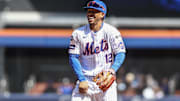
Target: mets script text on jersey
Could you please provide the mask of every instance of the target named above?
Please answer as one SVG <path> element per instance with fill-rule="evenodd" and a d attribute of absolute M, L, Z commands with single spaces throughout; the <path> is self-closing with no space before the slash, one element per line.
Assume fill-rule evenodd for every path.
<path fill-rule="evenodd" d="M 90 43 L 92 44 L 88 43 L 90 42 L 86 43 L 85 51 L 84 49 L 83 54 L 84 55 L 91 55 L 100 53 L 102 51 L 108 50 L 108 42 L 105 40 L 103 38 L 100 44 L 100 46 L 94 46 L 94 41 Z"/>

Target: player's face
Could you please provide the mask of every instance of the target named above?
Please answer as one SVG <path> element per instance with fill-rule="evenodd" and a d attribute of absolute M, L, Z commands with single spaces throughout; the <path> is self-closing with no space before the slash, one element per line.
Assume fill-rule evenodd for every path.
<path fill-rule="evenodd" d="M 97 10 L 93 9 L 88 9 L 87 12 L 87 16 L 89 24 L 95 24 L 99 21 L 101 21 L 104 17 L 104 13 L 101 12 Z"/>

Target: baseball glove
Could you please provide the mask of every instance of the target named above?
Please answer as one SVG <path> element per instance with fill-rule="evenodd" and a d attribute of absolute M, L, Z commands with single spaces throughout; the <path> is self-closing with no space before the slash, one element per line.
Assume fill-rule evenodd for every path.
<path fill-rule="evenodd" d="M 103 92 L 105 92 L 113 83 L 116 79 L 115 73 L 114 75 L 112 72 L 108 71 L 103 71 L 99 73 L 93 78 L 94 83 L 95 81 L 96 83 Z"/>

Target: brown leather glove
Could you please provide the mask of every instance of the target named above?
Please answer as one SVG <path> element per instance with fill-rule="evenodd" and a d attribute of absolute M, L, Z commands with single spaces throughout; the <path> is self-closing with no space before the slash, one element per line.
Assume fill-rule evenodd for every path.
<path fill-rule="evenodd" d="M 83 81 L 79 83 L 79 92 L 83 94 L 87 93 L 88 87 L 88 82 L 87 81 Z"/>
<path fill-rule="evenodd" d="M 116 79 L 115 73 L 110 70 L 106 71 L 103 71 L 96 75 L 97 76 L 93 79 L 94 83 L 95 81 L 96 83 L 103 92 L 105 92 L 113 83 Z"/>

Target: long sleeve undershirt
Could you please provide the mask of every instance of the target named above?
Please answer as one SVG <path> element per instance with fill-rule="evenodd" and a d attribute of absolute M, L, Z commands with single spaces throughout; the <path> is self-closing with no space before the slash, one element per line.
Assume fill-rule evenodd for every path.
<path fill-rule="evenodd" d="M 119 68 L 120 68 L 123 63 L 125 59 L 125 53 L 119 53 L 115 55 L 114 63 L 113 63 L 111 67 L 116 71 L 114 72 L 117 72 Z"/>

